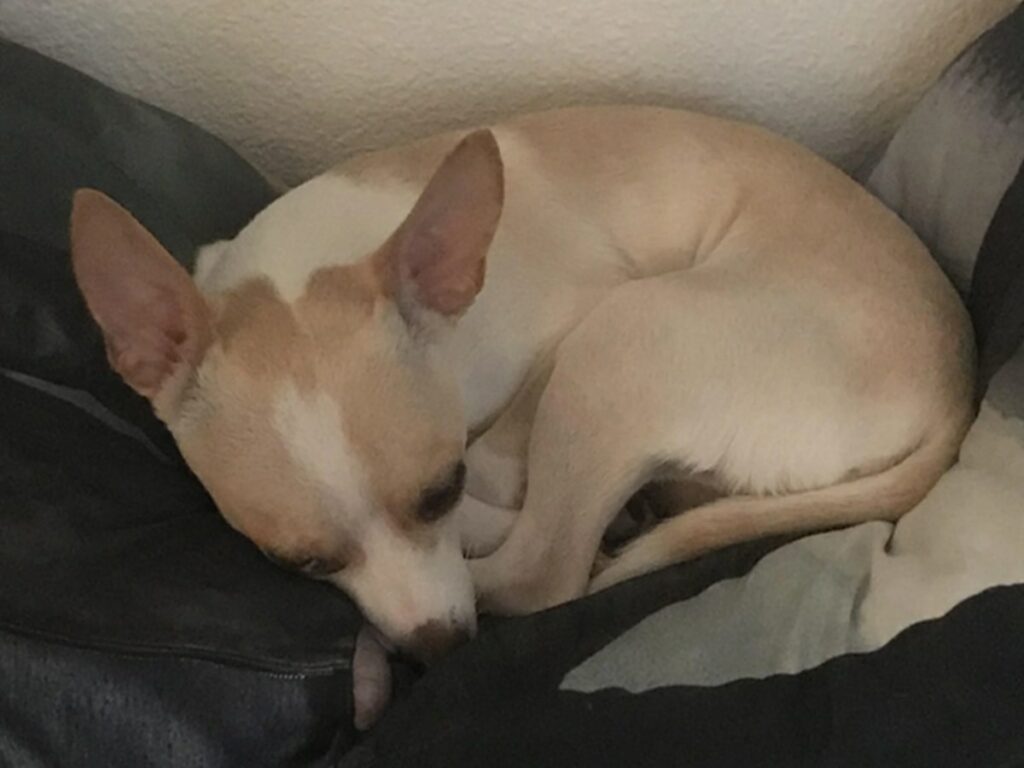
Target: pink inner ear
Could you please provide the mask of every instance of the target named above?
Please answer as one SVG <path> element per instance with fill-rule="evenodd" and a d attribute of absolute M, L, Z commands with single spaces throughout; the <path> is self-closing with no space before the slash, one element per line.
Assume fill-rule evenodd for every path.
<path fill-rule="evenodd" d="M 183 315 L 173 296 L 165 292 L 155 291 L 151 301 L 140 301 L 141 295 L 124 301 L 123 307 L 113 317 L 109 317 L 103 333 L 111 366 L 138 392 L 152 399 L 183 361 L 188 344 L 188 334 L 183 323 Z M 149 291 L 139 291 L 143 295 Z"/>
<path fill-rule="evenodd" d="M 408 251 L 402 259 L 406 272 L 404 276 L 416 286 L 416 297 L 421 304 L 434 311 L 447 316 L 460 314 L 470 305 L 482 287 L 485 273 L 485 262 L 486 245 L 480 251 L 457 249 L 430 237 L 426 237 L 407 245 Z"/>
<path fill-rule="evenodd" d="M 396 262 L 399 280 L 413 290 L 407 291 L 418 305 L 447 316 L 459 315 L 468 308 L 483 285 L 486 255 L 497 227 L 503 204 L 503 176 L 500 152 L 490 131 L 478 131 L 465 138 L 447 157 L 430 181 L 411 212 L 396 233 L 391 257 Z"/>
<path fill-rule="evenodd" d="M 76 194 L 72 214 L 71 241 L 72 262 L 76 278 L 87 305 L 103 332 L 110 364 L 136 391 L 151 399 L 157 396 L 183 365 L 197 365 L 208 343 L 210 333 L 207 306 L 190 278 L 148 231 L 116 203 L 100 193 L 82 189 Z"/>

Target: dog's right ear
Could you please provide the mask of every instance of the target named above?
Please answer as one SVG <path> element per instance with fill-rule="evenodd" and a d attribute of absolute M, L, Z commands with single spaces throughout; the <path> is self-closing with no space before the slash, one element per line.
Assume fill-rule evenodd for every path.
<path fill-rule="evenodd" d="M 71 215 L 70 244 L 73 271 L 88 308 L 103 332 L 109 363 L 131 387 L 159 407 L 170 405 L 205 352 L 211 336 L 209 308 L 187 272 L 131 214 L 100 191 L 82 188 L 75 193 Z"/>
<path fill-rule="evenodd" d="M 447 156 L 433 175 L 410 213 L 376 257 L 385 275 L 385 282 L 397 295 L 399 307 L 408 321 L 421 322 L 425 313 L 453 319 L 465 312 L 481 289 L 484 281 L 486 254 L 496 231 L 504 200 L 503 166 L 498 145 L 491 131 L 480 130 L 466 136 Z"/>

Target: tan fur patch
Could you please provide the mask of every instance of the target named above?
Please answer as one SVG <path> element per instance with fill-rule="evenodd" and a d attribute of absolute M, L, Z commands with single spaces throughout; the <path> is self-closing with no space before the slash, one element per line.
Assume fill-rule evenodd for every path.
<path fill-rule="evenodd" d="M 215 299 L 214 344 L 209 355 L 216 396 L 230 398 L 229 405 L 212 404 L 199 424 L 179 437 L 196 473 L 211 492 L 226 518 L 259 546 L 283 559 L 352 559 L 361 555 L 325 506 L 330 502 L 294 461 L 268 413 L 283 387 L 292 384 L 306 394 L 322 393 L 338 404 L 344 435 L 368 473 L 369 503 L 387 513 L 387 519 L 397 528 L 419 538 L 432 536 L 415 514 L 421 493 L 444 478 L 462 454 L 463 433 L 456 400 L 431 390 L 428 359 L 422 346 L 410 340 L 391 299 L 392 285 L 385 257 L 379 253 L 357 264 L 324 268 L 312 275 L 302 296 L 293 305 L 282 301 L 267 279 L 254 279 Z"/>
<path fill-rule="evenodd" d="M 438 431 L 438 415 L 458 425 L 461 418 L 456 409 L 421 385 L 431 377 L 416 375 L 426 363 L 423 351 L 405 336 L 394 304 L 388 298 L 391 288 L 379 255 L 356 265 L 331 267 L 313 274 L 303 296 L 296 302 L 295 313 L 316 344 L 315 353 L 320 360 L 318 386 L 338 402 L 348 438 L 370 473 L 370 484 L 383 507 L 402 529 L 416 528 L 415 507 L 420 493 L 456 462 L 462 450 L 461 429 Z"/>
<path fill-rule="evenodd" d="M 260 380 L 280 380 L 284 371 L 293 377 L 297 386 L 307 389 L 313 385 L 314 375 L 302 351 L 302 333 L 292 309 L 279 298 L 273 285 L 265 278 L 251 279 L 218 299 L 214 327 L 215 337 L 224 354 L 245 368 L 247 373 Z"/>
<path fill-rule="evenodd" d="M 181 440 L 183 451 L 188 457 L 191 466 L 212 496 L 225 519 L 262 549 L 280 558 L 298 561 L 314 557 L 325 561 L 358 562 L 363 556 L 357 542 L 349 538 L 343 529 L 333 524 L 317 488 L 304 481 L 271 423 L 254 410 L 235 413 L 230 417 L 221 411 Z M 252 387 L 260 388 L 267 383 L 238 377 L 225 385 L 234 387 L 239 397 L 253 400 L 254 407 L 264 392 L 252 391 Z"/>
<path fill-rule="evenodd" d="M 308 353 L 309 341 L 291 307 L 281 300 L 267 279 L 254 279 L 214 300 L 214 339 L 209 364 L 216 369 L 216 395 L 230 402 L 209 401 L 206 417 L 177 437 L 194 471 L 210 492 L 225 518 L 259 547 L 284 559 L 300 560 L 315 557 L 327 561 L 353 561 L 363 557 L 356 543 L 334 524 L 316 488 L 303 478 L 267 414 L 283 382 L 288 381 L 309 392 L 316 384 L 316 373 Z M 214 395 L 199 391 L 196 396 L 209 399 Z"/>

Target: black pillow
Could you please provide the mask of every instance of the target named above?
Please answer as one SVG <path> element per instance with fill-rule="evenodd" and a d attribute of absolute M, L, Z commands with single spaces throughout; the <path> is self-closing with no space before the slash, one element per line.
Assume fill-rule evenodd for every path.
<path fill-rule="evenodd" d="M 66 241 L 71 194 L 79 186 L 98 187 L 126 206 L 187 266 L 198 244 L 232 235 L 275 196 L 269 184 L 224 144 L 181 119 L 114 92 L 88 77 L 23 48 L 0 41 L 0 370 L 0 415 L 0 765 L 246 765 L 323 765 L 353 740 L 350 659 L 360 617 L 353 604 L 332 588 L 287 574 L 269 563 L 249 542 L 228 527 L 197 480 L 184 467 L 169 435 L 140 398 L 110 371 L 98 330 L 88 315 L 71 275 Z M 137 439 L 139 429 L 168 461 L 159 459 Z M 54 384 L 63 385 L 62 400 L 48 395 Z"/>
<path fill-rule="evenodd" d="M 190 266 L 198 245 L 233 235 L 275 197 L 271 185 L 224 143 L 182 119 L 117 92 L 68 67 L 19 46 L 0 40 L 0 311 L 0 367 L 90 392 L 114 413 L 139 427 L 168 454 L 176 454 L 169 438 L 144 401 L 123 384 L 109 369 L 98 330 L 89 318 L 71 276 L 67 241 L 71 194 L 82 185 L 101 189 L 129 209 L 185 266 Z"/>

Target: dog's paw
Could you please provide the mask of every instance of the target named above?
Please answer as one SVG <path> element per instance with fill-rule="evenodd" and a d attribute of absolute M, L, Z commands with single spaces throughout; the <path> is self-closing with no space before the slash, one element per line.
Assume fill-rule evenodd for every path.
<path fill-rule="evenodd" d="M 533 590 L 522 573 L 516 573 L 505 566 L 498 553 L 468 562 L 476 594 L 477 608 L 480 613 L 509 616 L 526 614 L 538 609 L 533 596 Z"/>
<path fill-rule="evenodd" d="M 470 558 L 480 558 L 491 554 L 504 542 L 518 515 L 516 511 L 490 505 L 476 499 L 467 493 L 463 497 L 454 511 L 458 525 L 461 544 L 464 555 Z"/>
<path fill-rule="evenodd" d="M 503 558 L 504 549 L 500 549 L 495 554 L 468 562 L 476 592 L 478 610 L 482 613 L 509 616 L 530 614 L 556 606 L 581 596 L 582 591 L 566 581 L 550 577 L 544 569 L 532 567 L 527 561 Z"/>
<path fill-rule="evenodd" d="M 511 611 L 512 601 L 507 598 L 514 586 L 509 584 L 509 580 L 505 573 L 505 569 L 501 566 L 496 552 L 483 557 L 469 560 L 468 564 L 475 591 L 478 612 L 499 615 L 514 615 L 517 611 Z"/>
<path fill-rule="evenodd" d="M 525 493 L 526 481 L 526 469 L 523 457 L 500 454 L 491 448 L 485 436 L 471 445 L 467 450 L 465 461 L 467 468 L 467 493 L 494 506 L 516 510 L 521 508 Z"/>

